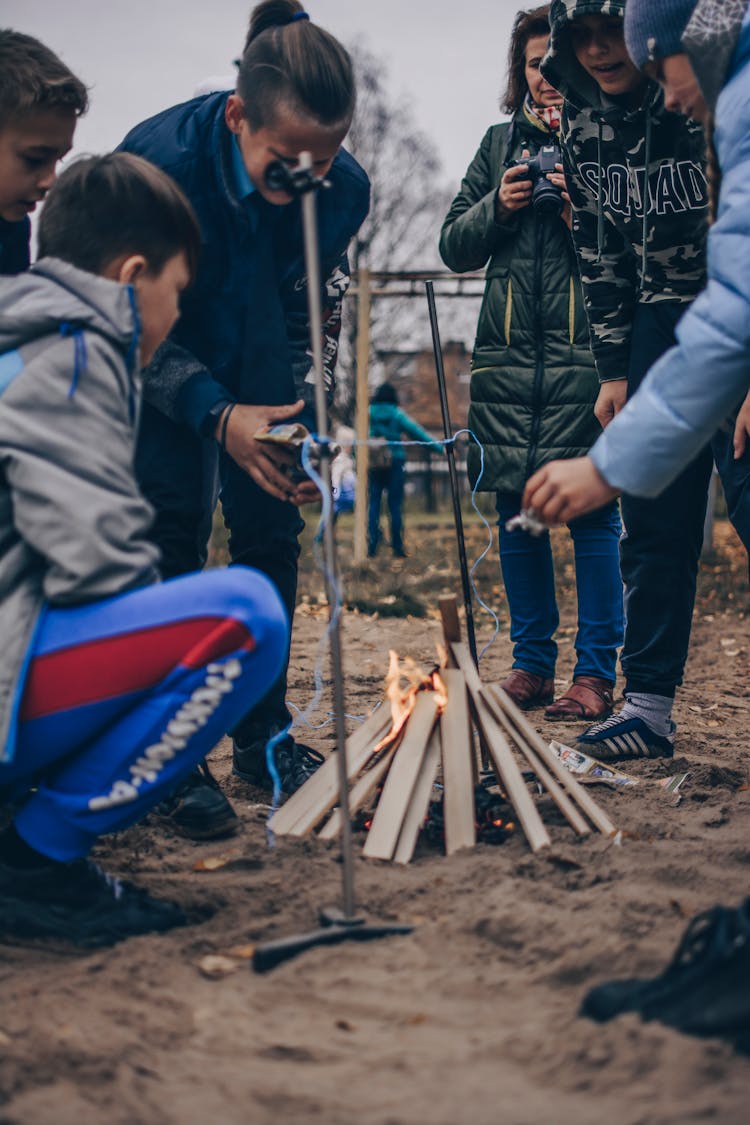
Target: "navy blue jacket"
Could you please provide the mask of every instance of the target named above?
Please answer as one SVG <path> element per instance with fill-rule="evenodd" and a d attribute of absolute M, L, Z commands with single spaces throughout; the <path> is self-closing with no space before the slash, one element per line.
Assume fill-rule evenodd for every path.
<path fill-rule="evenodd" d="M 154 380 L 145 372 L 144 396 L 170 416 L 199 431 L 211 407 L 227 397 L 264 404 L 294 399 L 244 393 L 243 349 L 248 308 L 260 286 L 269 280 L 258 275 L 253 256 L 254 230 L 252 217 L 236 195 L 231 158 L 233 138 L 224 121 L 227 92 L 200 97 L 167 110 L 133 128 L 119 147 L 142 156 L 163 169 L 182 187 L 197 212 L 203 237 L 198 277 L 183 299 L 180 318 L 171 339 L 183 352 L 169 345 L 155 357 L 160 376 Z M 352 156 L 342 150 L 337 156 L 327 177 L 332 187 L 319 193 L 318 216 L 323 286 L 325 378 L 330 392 L 337 351 L 342 296 L 350 283 L 346 247 L 368 213 L 370 181 Z M 289 354 L 296 394 L 312 405 L 314 384 L 306 379 L 311 367 L 301 212 L 298 201 L 273 208 L 276 279 L 286 327 L 286 339 L 278 341 L 278 349 Z M 277 341 L 266 341 L 275 349 Z"/>
<path fill-rule="evenodd" d="M 0 275 L 10 275 L 20 273 L 27 269 L 30 263 L 29 243 L 30 239 L 30 221 L 27 217 L 18 222 L 8 222 L 0 217 Z"/>

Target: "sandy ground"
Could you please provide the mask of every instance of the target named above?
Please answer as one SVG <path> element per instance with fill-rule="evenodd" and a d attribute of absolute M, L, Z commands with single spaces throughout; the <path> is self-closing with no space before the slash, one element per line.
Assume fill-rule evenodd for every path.
<path fill-rule="evenodd" d="M 192 844 L 147 823 L 102 845 L 98 858 L 110 868 L 211 916 L 207 921 L 165 935 L 133 939 L 108 951 L 85 954 L 39 947 L 0 946 L 0 1125 L 164 1125 L 172 1123 L 378 1125 L 564 1125 L 747 1122 L 750 1061 L 719 1040 L 699 1041 L 629 1015 L 602 1027 L 576 1017 L 581 997 L 591 985 L 613 976 L 651 974 L 663 966 L 691 914 L 719 902 L 736 902 L 748 892 L 750 881 L 750 796 L 746 731 L 750 712 L 750 631 L 745 564 L 730 531 L 718 528 L 719 554 L 704 568 L 686 684 L 679 696 L 677 760 L 632 766 L 645 784 L 623 793 L 597 789 L 594 794 L 624 833 L 622 847 L 600 837 L 577 841 L 566 826 L 550 816 L 552 853 L 535 859 L 519 833 L 501 846 L 484 845 L 449 859 L 424 846 L 409 867 L 356 860 L 357 900 L 368 917 L 415 923 L 412 936 L 312 951 L 260 977 L 237 955 L 234 973 L 209 980 L 198 967 L 204 957 L 312 927 L 318 908 L 341 901 L 338 848 L 311 839 L 265 847 L 262 795 L 230 777 L 230 745 L 222 742 L 212 759 L 242 820 L 242 834 L 227 843 Z M 386 618 L 351 611 L 344 621 L 348 709 L 361 716 L 378 700 L 389 645 L 430 665 L 440 630 L 434 617 Z M 435 535 L 427 568 L 414 557 L 394 572 L 385 558 L 378 564 L 391 586 L 431 604 L 433 587 L 450 588 L 449 539 Z M 292 698 L 302 707 L 309 702 L 321 616 L 308 603 L 295 621 Z M 561 681 L 572 669 L 572 606 L 569 561 L 561 563 Z M 484 679 L 499 678 L 509 666 L 509 644 L 503 636 L 484 659 Z M 692 775 L 677 798 L 648 781 L 685 769 Z M 215 871 L 194 871 L 196 860 L 237 850 L 234 861 Z M 550 726 L 535 712 L 534 724 L 551 737 L 570 740 L 581 727 Z M 329 728 L 304 737 L 324 751 L 332 746 Z M 311 578 L 301 592 L 314 603 L 319 582 Z"/>

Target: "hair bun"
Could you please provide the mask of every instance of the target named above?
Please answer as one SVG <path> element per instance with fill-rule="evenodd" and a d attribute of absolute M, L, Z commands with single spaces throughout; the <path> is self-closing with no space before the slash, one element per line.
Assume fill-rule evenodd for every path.
<path fill-rule="evenodd" d="M 297 21 L 309 18 L 300 0 L 264 0 L 252 10 L 245 48 L 264 31 L 274 28 L 280 28 Z"/>

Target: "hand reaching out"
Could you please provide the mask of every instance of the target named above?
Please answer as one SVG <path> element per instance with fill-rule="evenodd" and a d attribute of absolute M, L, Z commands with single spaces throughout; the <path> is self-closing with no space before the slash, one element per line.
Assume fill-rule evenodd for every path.
<path fill-rule="evenodd" d="M 318 489 L 312 481 L 295 482 L 284 470 L 289 469 L 296 464 L 295 454 L 284 446 L 258 441 L 254 437 L 258 431 L 289 420 L 298 415 L 304 406 L 304 402 L 299 400 L 293 404 L 277 406 L 235 404 L 227 424 L 225 439 L 226 451 L 232 458 L 263 490 L 280 500 L 299 505 L 315 501 L 319 496 Z M 215 437 L 220 437 L 223 420 L 223 414 L 217 426 Z"/>
<path fill-rule="evenodd" d="M 618 491 L 610 486 L 601 475 L 589 457 L 583 457 L 568 460 L 551 462 L 535 473 L 526 484 L 522 500 L 522 510 L 530 510 L 544 523 L 550 525 L 567 523 L 573 519 L 601 507 L 618 495 Z"/>
<path fill-rule="evenodd" d="M 602 383 L 594 408 L 594 415 L 604 429 L 624 407 L 627 401 L 627 379 L 616 379 Z"/>

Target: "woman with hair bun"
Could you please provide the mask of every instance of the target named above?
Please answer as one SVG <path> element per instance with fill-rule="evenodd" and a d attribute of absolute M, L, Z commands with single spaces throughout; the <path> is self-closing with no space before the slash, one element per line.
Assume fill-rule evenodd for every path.
<path fill-rule="evenodd" d="M 144 373 L 146 402 L 139 441 L 137 469 L 141 487 L 157 511 L 153 535 L 162 552 L 165 578 L 203 566 L 214 503 L 217 460 L 231 558 L 267 573 L 279 590 L 291 621 L 294 613 L 301 519 L 297 507 L 318 495 L 310 480 L 300 483 L 288 472 L 293 458 L 283 447 L 254 439 L 258 430 L 297 418 L 312 426 L 314 394 L 300 203 L 268 171 L 273 166 L 294 170 L 301 152 L 311 153 L 314 173 L 330 182 L 318 196 L 326 389 L 332 394 L 343 296 L 350 283 L 346 247 L 368 213 L 369 185 L 366 174 L 341 146 L 355 109 L 355 83 L 350 55 L 333 36 L 313 23 L 298 0 L 267 0 L 253 10 L 234 91 L 210 94 L 171 108 L 132 129 L 120 147 L 143 156 L 169 173 L 180 185 L 197 211 L 202 233 L 202 251 L 197 280 L 185 297 L 178 326 Z M 264 751 L 269 737 L 287 727 L 286 668 L 262 703 L 234 729 L 234 772 L 249 783 L 270 786 Z M 173 827 L 204 838 L 230 830 L 236 822 L 228 802 L 210 780 L 196 776 L 163 812 Z M 318 765 L 317 756 L 287 735 L 275 748 L 284 793 L 292 793 Z"/>

